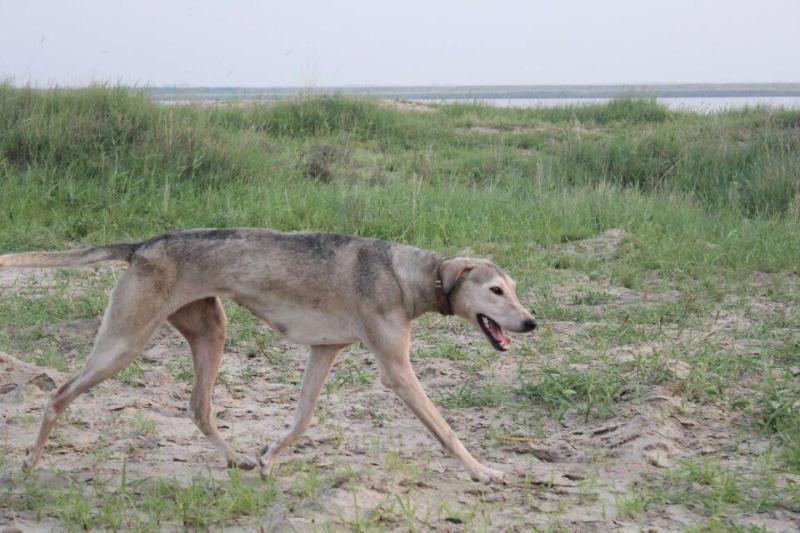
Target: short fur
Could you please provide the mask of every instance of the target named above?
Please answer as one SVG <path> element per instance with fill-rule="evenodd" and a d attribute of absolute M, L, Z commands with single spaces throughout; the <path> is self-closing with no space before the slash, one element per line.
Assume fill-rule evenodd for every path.
<path fill-rule="evenodd" d="M 211 400 L 226 333 L 226 319 L 219 297 L 228 297 L 245 307 L 289 340 L 311 347 L 294 421 L 288 433 L 271 446 L 264 446 L 257 458 L 265 475 L 274 465 L 279 453 L 298 439 L 310 424 L 318 395 L 339 351 L 351 344 L 362 341 L 375 353 L 383 384 L 395 391 L 448 451 L 463 463 L 474 479 L 489 481 L 500 479 L 503 473 L 480 464 L 464 447 L 422 389 L 409 363 L 410 321 L 424 313 L 441 309 L 436 287 L 445 287 L 448 309 L 480 328 L 480 316 L 488 316 L 500 327 L 519 332 L 535 329 L 534 317 L 519 304 L 512 279 L 486 259 L 445 258 L 435 252 L 386 241 L 326 233 L 284 233 L 262 229 L 202 229 L 168 233 L 137 244 L 116 244 L 66 252 L 35 252 L 0 256 L 0 267 L 50 267 L 73 266 L 113 260 L 131 263 L 114 289 L 100 327 L 94 347 L 81 372 L 55 391 L 45 411 L 39 433 L 25 463 L 30 467 L 36 466 L 57 417 L 76 397 L 128 366 L 139 354 L 156 329 L 166 320 L 189 341 L 196 370 L 190 404 L 193 420 L 229 463 L 249 470 L 256 462 L 234 451 L 221 436 L 213 420 Z"/>

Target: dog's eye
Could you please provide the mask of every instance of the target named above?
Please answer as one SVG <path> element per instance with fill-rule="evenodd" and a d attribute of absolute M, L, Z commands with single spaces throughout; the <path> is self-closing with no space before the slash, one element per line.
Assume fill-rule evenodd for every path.
<path fill-rule="evenodd" d="M 496 287 L 491 287 L 490 289 L 494 294 L 501 295 L 503 294 L 503 290 L 499 287 L 495 286 Z"/>

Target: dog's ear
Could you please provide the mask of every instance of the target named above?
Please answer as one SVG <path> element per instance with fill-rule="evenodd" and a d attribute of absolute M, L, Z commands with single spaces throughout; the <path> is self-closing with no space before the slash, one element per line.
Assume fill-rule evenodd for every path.
<path fill-rule="evenodd" d="M 442 282 L 442 289 L 445 294 L 449 294 L 461 278 L 476 266 L 474 262 L 467 258 L 457 257 L 451 259 L 445 260 L 441 265 L 439 269 L 439 275 Z"/>

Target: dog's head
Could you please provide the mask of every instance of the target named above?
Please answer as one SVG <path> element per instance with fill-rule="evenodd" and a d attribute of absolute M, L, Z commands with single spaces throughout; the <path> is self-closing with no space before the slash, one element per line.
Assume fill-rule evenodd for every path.
<path fill-rule="evenodd" d="M 507 351 L 511 344 L 511 340 L 504 330 L 521 333 L 536 329 L 536 322 L 532 314 L 521 305 L 516 294 L 516 283 L 504 272 L 488 260 L 460 257 L 444 260 L 439 270 L 443 291 L 450 301 L 453 313 L 467 320 L 483 332 L 496 350 Z"/>

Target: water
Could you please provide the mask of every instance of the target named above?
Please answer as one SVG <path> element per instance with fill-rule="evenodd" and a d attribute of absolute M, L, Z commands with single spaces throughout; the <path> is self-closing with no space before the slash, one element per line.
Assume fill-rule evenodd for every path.
<path fill-rule="evenodd" d="M 390 100 L 401 100 L 425 103 L 439 103 L 474 102 L 503 107 L 549 107 L 600 104 L 620 96 L 656 96 L 657 101 L 670 109 L 708 113 L 728 109 L 761 106 L 775 108 L 800 109 L 800 83 L 782 83 L 778 84 L 684 84 L 628 86 L 599 85 L 475 86 L 358 87 L 304 88 L 240 88 L 234 87 L 204 88 L 200 87 L 174 88 L 164 87 L 147 89 L 151 97 L 162 103 L 171 104 L 193 103 L 212 104 L 231 102 L 249 102 L 272 101 L 309 93 L 331 93 L 358 96 L 368 96 Z"/>
<path fill-rule="evenodd" d="M 740 97 L 656 97 L 657 102 L 672 110 L 684 110 L 707 113 L 730 109 L 737 109 L 760 106 L 775 108 L 800 109 L 800 97 L 795 96 L 777 97 L 744 96 Z M 516 98 L 510 99 L 492 98 L 490 99 L 439 99 L 433 100 L 437 103 L 454 103 L 458 102 L 467 103 L 478 102 L 500 107 L 515 107 L 526 108 L 572 106 L 607 103 L 611 98 Z M 431 102 L 432 100 L 414 100 L 421 102 Z"/>

